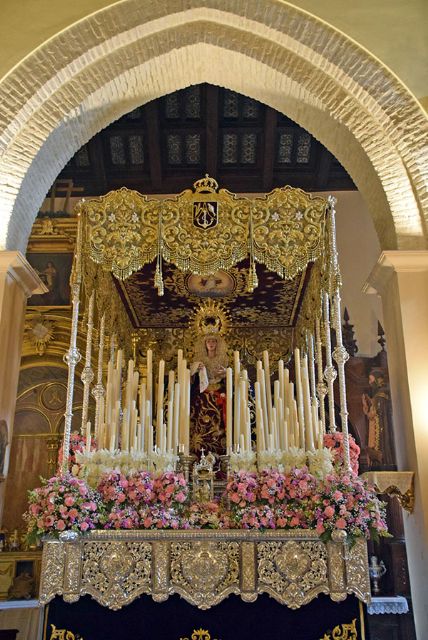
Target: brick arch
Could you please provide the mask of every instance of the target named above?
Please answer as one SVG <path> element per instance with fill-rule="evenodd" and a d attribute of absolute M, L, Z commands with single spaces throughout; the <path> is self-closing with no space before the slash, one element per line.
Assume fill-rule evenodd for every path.
<path fill-rule="evenodd" d="M 0 96 L 8 106 L 6 117 L 0 124 L 0 243 L 8 248 L 24 249 L 33 220 L 49 186 L 70 157 L 95 133 L 136 106 L 190 84 L 209 82 L 230 88 L 258 99 L 286 114 L 311 132 L 340 160 L 353 178 L 368 203 L 383 248 L 420 248 L 426 246 L 425 210 L 427 198 L 427 167 L 422 144 L 427 130 L 427 120 L 414 98 L 385 67 L 345 36 L 313 17 L 287 4 L 264 0 L 253 5 L 237 0 L 192 0 L 186 10 L 178 0 L 168 0 L 159 7 L 132 0 L 126 0 L 84 19 L 38 49 L 0 83 Z"/>

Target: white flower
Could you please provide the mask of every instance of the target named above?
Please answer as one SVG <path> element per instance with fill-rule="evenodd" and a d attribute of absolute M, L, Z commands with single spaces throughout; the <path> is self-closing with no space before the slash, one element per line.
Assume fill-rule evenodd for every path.
<path fill-rule="evenodd" d="M 327 475 L 333 471 L 333 458 L 332 451 L 325 447 L 322 449 L 318 449 L 314 451 L 308 451 L 307 454 L 309 465 L 309 469 L 312 474 L 318 478 L 323 479 Z"/>
<path fill-rule="evenodd" d="M 281 464 L 283 453 L 282 451 L 274 451 L 264 450 L 266 451 L 261 451 L 258 457 L 257 464 L 259 471 L 261 471 L 264 469 L 275 469 L 282 470 L 282 464 Z"/>
<path fill-rule="evenodd" d="M 282 463 L 286 472 L 288 472 L 294 467 L 300 468 L 306 464 L 306 451 L 303 449 L 295 447 L 289 447 L 289 449 L 283 452 L 282 459 Z"/>
<path fill-rule="evenodd" d="M 242 470 L 251 471 L 256 471 L 256 454 L 252 451 L 246 452 L 239 452 L 241 453 L 232 452 L 230 455 L 230 465 L 231 471 L 238 471 Z"/>

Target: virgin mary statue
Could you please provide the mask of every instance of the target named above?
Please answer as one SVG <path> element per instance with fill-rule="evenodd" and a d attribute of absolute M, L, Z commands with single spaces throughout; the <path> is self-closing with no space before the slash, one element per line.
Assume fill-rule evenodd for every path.
<path fill-rule="evenodd" d="M 209 333 L 198 338 L 194 347 L 194 360 L 191 366 L 192 385 L 191 392 L 190 435 L 190 446 L 191 452 L 199 456 L 201 448 L 214 454 L 221 455 L 226 452 L 226 392 L 225 385 L 226 367 L 228 366 L 227 347 L 223 337 L 215 333 Z"/>

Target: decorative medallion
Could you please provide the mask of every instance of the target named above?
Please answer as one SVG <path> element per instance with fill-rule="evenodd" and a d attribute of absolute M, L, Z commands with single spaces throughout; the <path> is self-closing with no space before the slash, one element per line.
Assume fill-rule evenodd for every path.
<path fill-rule="evenodd" d="M 117 542 L 119 543 L 112 543 L 101 558 L 100 563 L 100 568 L 107 577 L 107 578 L 113 582 L 121 582 L 131 573 L 135 565 L 135 562 L 131 554 L 129 554 L 125 543 Z"/>
<path fill-rule="evenodd" d="M 216 547 L 215 543 L 205 542 L 195 542 L 192 549 L 182 552 L 181 566 L 183 575 L 187 582 L 192 585 L 192 588 L 199 592 L 207 592 L 214 591 L 219 584 L 226 576 L 228 568 L 228 561 L 227 554 Z"/>
<path fill-rule="evenodd" d="M 311 558 L 296 542 L 292 541 L 285 544 L 278 552 L 275 557 L 275 563 L 278 570 L 285 578 L 291 582 L 298 580 L 303 575 L 307 572 L 311 564 Z"/>
<path fill-rule="evenodd" d="M 35 347 L 38 354 L 41 356 L 45 354 L 48 344 L 54 337 L 54 322 L 50 320 L 47 320 L 43 314 L 38 314 L 31 319 L 27 325 L 28 336 Z"/>
<path fill-rule="evenodd" d="M 52 411 L 58 411 L 65 408 L 67 388 L 65 384 L 54 382 L 56 383 L 49 383 L 45 385 L 41 393 L 40 399 L 42 404 L 47 410 Z"/>

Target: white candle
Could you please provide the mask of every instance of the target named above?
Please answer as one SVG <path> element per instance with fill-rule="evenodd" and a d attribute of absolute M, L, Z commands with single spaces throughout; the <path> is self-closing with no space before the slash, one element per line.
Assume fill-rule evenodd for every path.
<path fill-rule="evenodd" d="M 270 424 L 272 424 L 272 397 L 271 386 L 270 371 L 269 354 L 266 349 L 263 353 L 263 362 L 265 374 L 266 396 L 267 409 L 269 421 Z"/>
<path fill-rule="evenodd" d="M 148 448 L 147 450 L 149 456 L 152 452 L 153 454 L 153 428 L 152 424 L 149 424 L 148 427 Z"/>
<path fill-rule="evenodd" d="M 266 443 L 268 442 L 269 428 L 269 417 L 267 407 L 266 391 L 265 372 L 261 367 L 259 371 L 260 379 L 260 388 L 264 427 L 265 433 L 265 439 Z"/>
<path fill-rule="evenodd" d="M 297 399 L 297 409 L 299 428 L 299 447 L 304 448 L 305 444 L 304 433 L 304 412 L 303 391 L 302 386 L 301 371 L 300 352 L 297 347 L 294 352 L 294 363 L 296 383 Z"/>
<path fill-rule="evenodd" d="M 233 410 L 232 404 L 233 386 L 232 370 L 229 366 L 226 370 L 226 441 L 227 453 L 231 452 L 232 446 L 232 438 L 233 424 L 232 420 Z"/>
<path fill-rule="evenodd" d="M 147 452 L 149 453 L 153 448 L 153 439 L 150 440 L 150 435 L 151 433 L 151 438 L 153 438 L 153 432 L 151 431 L 150 433 L 150 426 L 152 430 L 152 427 L 150 420 L 151 411 L 150 408 L 150 401 L 146 399 L 145 414 L 145 428 L 147 440 L 146 447 Z"/>
<path fill-rule="evenodd" d="M 304 409 L 304 424 L 305 446 L 306 450 L 313 450 L 314 446 L 313 440 L 312 423 L 312 411 L 310 401 L 310 393 L 309 378 L 307 358 L 306 355 L 302 358 L 301 364 L 302 382 Z"/>
<path fill-rule="evenodd" d="M 262 410 L 261 401 L 260 383 L 258 380 L 255 384 L 255 393 L 256 415 L 256 420 L 257 440 L 256 444 L 258 453 L 266 449 Z"/>
<path fill-rule="evenodd" d="M 152 369 L 153 363 L 153 357 L 152 350 L 148 348 L 147 353 L 147 388 L 146 397 L 150 404 L 150 408 L 149 419 L 151 424 L 152 416 L 152 411 L 153 389 L 153 373 Z"/>
<path fill-rule="evenodd" d="M 277 416 L 277 412 L 275 407 L 273 407 L 272 410 L 272 418 L 271 431 L 272 433 L 274 446 L 275 450 L 278 449 L 278 427 Z"/>
<path fill-rule="evenodd" d="M 185 455 L 189 456 L 190 424 L 190 370 L 186 368 L 185 373 L 185 383 L 186 387 L 185 402 L 185 427 L 184 432 L 185 436 L 184 447 L 184 451 Z"/>
<path fill-rule="evenodd" d="M 180 405 L 180 384 L 177 382 L 175 385 L 174 395 L 173 410 L 173 428 L 174 432 L 173 437 L 173 450 L 175 454 L 178 448 L 179 440 L 179 427 Z"/>
<path fill-rule="evenodd" d="M 240 389 L 240 382 L 238 378 L 234 386 L 234 443 L 236 448 L 240 442 L 240 414 L 241 410 Z"/>
<path fill-rule="evenodd" d="M 276 380 L 274 383 L 274 401 L 275 417 L 274 421 L 275 425 L 275 435 L 276 445 L 278 449 L 282 450 L 284 449 L 283 434 L 283 425 L 281 408 L 280 389 L 280 381 Z"/>
<path fill-rule="evenodd" d="M 245 442 L 245 437 L 246 429 L 245 425 L 246 421 L 246 409 L 247 405 L 246 400 L 246 382 L 242 379 L 240 382 L 240 442 L 241 440 L 241 435 L 245 436 L 244 437 L 244 444 Z M 243 449 L 246 450 L 246 448 Z"/>
<path fill-rule="evenodd" d="M 281 358 L 278 362 L 278 373 L 279 391 L 280 397 L 283 398 L 284 396 L 284 363 L 282 359 Z"/>
<path fill-rule="evenodd" d="M 167 432 L 167 451 L 171 451 L 173 444 L 173 400 L 169 400 L 168 403 Z"/>
<path fill-rule="evenodd" d="M 240 435 L 239 446 L 240 448 L 240 452 L 242 455 L 245 451 L 245 438 L 243 433 L 241 433 Z"/>
<path fill-rule="evenodd" d="M 180 373 L 180 380 L 179 378 L 180 386 L 180 444 L 184 445 L 186 438 L 186 422 L 187 424 L 186 415 L 186 386 L 187 388 L 185 371 L 186 371 L 187 364 L 186 360 L 182 360 L 182 363 Z"/>
<path fill-rule="evenodd" d="M 288 407 L 285 409 L 284 422 L 284 451 L 288 451 L 290 444 L 290 411 Z"/>
<path fill-rule="evenodd" d="M 240 379 L 240 367 L 239 352 L 234 350 L 234 415 L 233 419 L 234 431 L 234 444 L 236 449 L 239 445 L 240 425 L 240 389 L 239 385 Z"/>
<path fill-rule="evenodd" d="M 158 378 L 157 397 L 157 411 L 156 434 L 156 443 L 159 448 L 161 445 L 160 436 L 161 430 L 161 426 L 163 422 L 163 410 L 164 388 L 164 376 L 165 362 L 162 358 L 159 362 Z"/>

